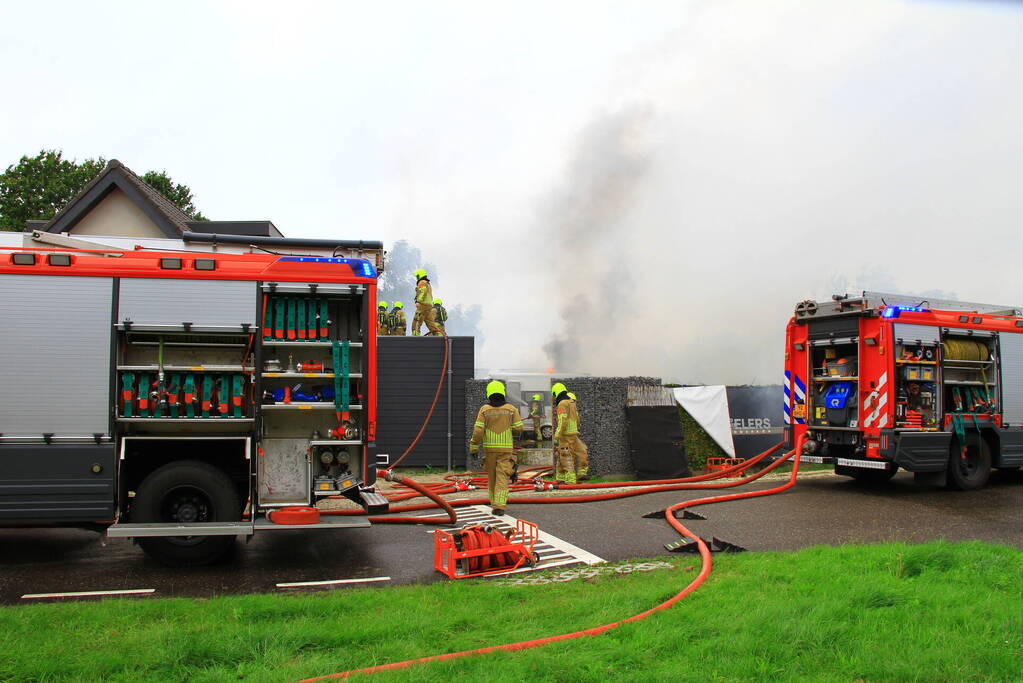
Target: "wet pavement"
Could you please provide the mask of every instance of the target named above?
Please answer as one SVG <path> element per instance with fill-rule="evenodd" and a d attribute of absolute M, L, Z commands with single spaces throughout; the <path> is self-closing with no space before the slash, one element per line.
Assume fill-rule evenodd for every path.
<path fill-rule="evenodd" d="M 373 528 L 313 532 L 298 531 L 257 534 L 224 563 L 209 567 L 173 569 L 156 564 L 127 539 L 106 539 L 94 532 L 65 529 L 0 529 L 0 604 L 25 604 L 22 594 L 104 590 L 155 589 L 155 597 L 195 596 L 278 591 L 276 583 L 390 577 L 386 580 L 356 586 L 431 582 L 443 577 L 433 570 L 433 536 L 426 527 L 381 525 Z M 1023 548 L 1023 471 L 995 473 L 987 488 L 972 492 L 956 492 L 914 485 L 912 475 L 901 473 L 885 486 L 863 487 L 844 477 L 821 473 L 802 478 L 795 488 L 781 495 L 717 504 L 697 509 L 708 519 L 683 521 L 692 531 L 706 537 L 714 536 L 753 550 L 793 550 L 813 545 L 893 541 L 920 542 L 941 538 L 954 541 L 978 539 Z M 663 544 L 679 538 L 663 519 L 644 519 L 642 515 L 684 500 L 712 495 L 697 490 L 641 495 L 621 500 L 592 503 L 509 506 L 510 513 L 538 524 L 546 532 L 610 561 L 665 555 Z M 778 485 L 778 480 L 754 485 L 760 489 Z"/>

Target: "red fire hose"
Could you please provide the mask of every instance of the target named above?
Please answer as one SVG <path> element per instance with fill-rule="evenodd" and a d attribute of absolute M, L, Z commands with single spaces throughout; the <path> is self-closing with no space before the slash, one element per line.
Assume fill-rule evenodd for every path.
<path fill-rule="evenodd" d="M 518 651 L 585 636 L 598 635 L 622 625 L 641 620 L 654 613 L 671 607 L 697 589 L 709 576 L 712 566 L 711 553 L 705 542 L 676 519 L 674 514 L 676 510 L 714 503 L 769 495 L 782 492 L 792 487 L 797 478 L 803 439 L 799 438 L 794 450 L 787 453 L 756 475 L 746 479 L 742 483 L 752 481 L 795 455 L 791 476 L 785 484 L 774 488 L 757 491 L 730 494 L 687 501 L 668 507 L 664 512 L 666 521 L 683 536 L 694 539 L 697 544 L 702 563 L 700 572 L 686 587 L 669 599 L 645 611 L 622 620 L 583 630 L 537 639 L 431 656 L 341 672 L 324 676 L 305 679 L 299 683 L 346 678 L 354 674 L 368 674 L 384 671 L 406 668 L 414 664 L 435 661 L 443 661 L 475 655 L 501 651 Z M 688 488 L 721 488 L 735 484 L 693 484 L 684 485 Z M 652 487 L 646 490 L 625 492 L 630 494 L 647 493 L 654 489 L 673 490 L 662 487 Z M 538 499 L 559 502 L 580 502 L 564 498 L 560 499 Z M 597 499 L 606 499 L 602 496 L 593 496 Z"/>

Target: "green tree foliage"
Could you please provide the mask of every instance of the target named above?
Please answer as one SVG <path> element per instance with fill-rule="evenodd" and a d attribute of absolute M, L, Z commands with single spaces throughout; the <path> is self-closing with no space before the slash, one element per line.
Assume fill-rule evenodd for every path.
<path fill-rule="evenodd" d="M 167 175 L 166 171 L 150 171 L 141 176 L 142 180 L 153 187 L 194 220 L 203 221 L 209 220 L 199 212 L 194 205 L 192 192 L 188 186 L 176 183 Z"/>
<path fill-rule="evenodd" d="M 71 201 L 107 164 L 103 157 L 81 161 L 64 159 L 61 150 L 42 150 L 34 157 L 23 156 L 17 164 L 11 165 L 0 176 L 0 230 L 23 231 L 28 220 L 48 220 Z M 142 177 L 188 215 L 197 220 L 208 220 L 194 207 L 192 193 L 187 186 L 176 183 L 163 171 L 150 171 Z"/>

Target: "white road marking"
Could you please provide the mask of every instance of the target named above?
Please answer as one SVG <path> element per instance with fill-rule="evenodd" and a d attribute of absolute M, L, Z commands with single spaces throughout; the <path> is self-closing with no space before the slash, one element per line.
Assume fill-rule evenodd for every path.
<path fill-rule="evenodd" d="M 392 577 L 386 576 L 377 577 L 316 581 L 280 583 L 275 584 L 278 588 L 319 586 L 347 584 L 382 581 L 390 581 Z"/>
<path fill-rule="evenodd" d="M 149 589 L 133 589 L 119 590 L 97 591 L 86 591 L 55 593 L 23 594 L 20 599 L 37 599 L 54 598 L 77 597 L 109 596 L 116 595 L 128 595 L 151 594 L 157 590 L 151 588 Z"/>

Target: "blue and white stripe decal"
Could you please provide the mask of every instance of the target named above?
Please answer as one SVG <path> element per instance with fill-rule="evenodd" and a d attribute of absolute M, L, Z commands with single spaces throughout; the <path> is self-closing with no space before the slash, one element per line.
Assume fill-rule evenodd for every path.
<path fill-rule="evenodd" d="M 791 391 L 790 387 L 791 381 L 791 373 L 787 369 L 784 374 L 785 378 L 783 384 L 784 397 L 783 398 L 783 418 L 786 425 L 791 424 Z"/>

